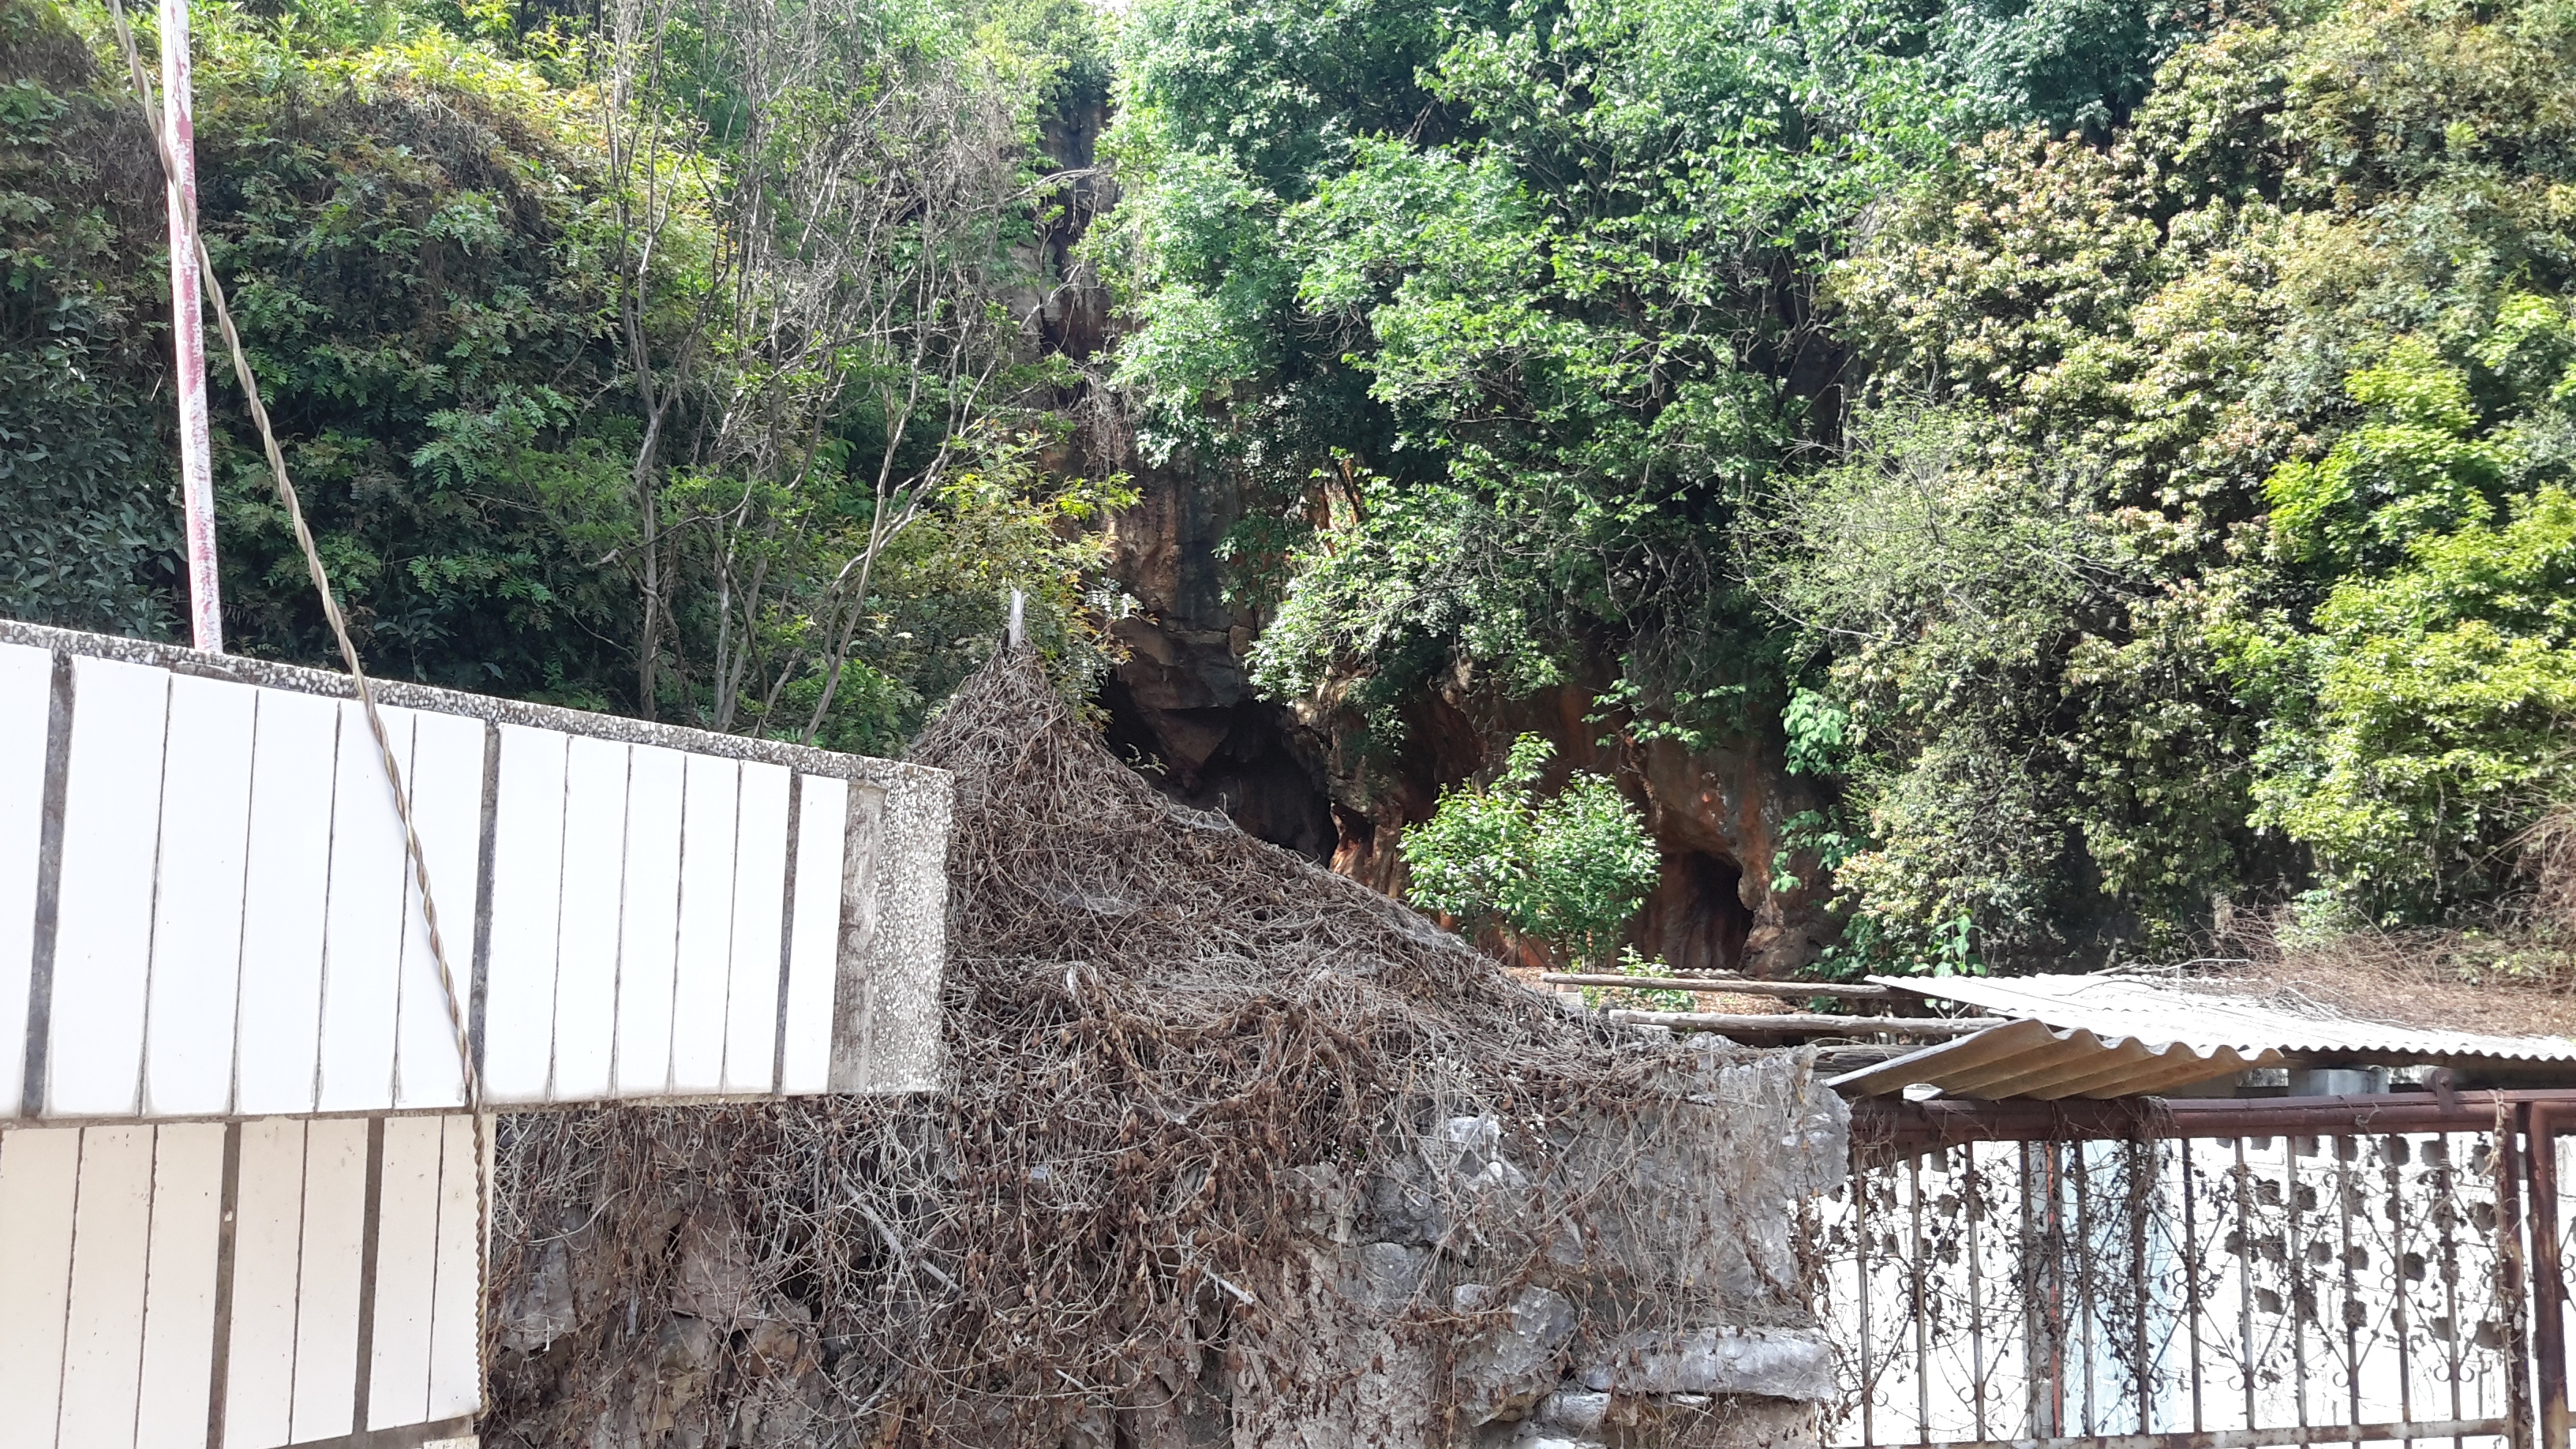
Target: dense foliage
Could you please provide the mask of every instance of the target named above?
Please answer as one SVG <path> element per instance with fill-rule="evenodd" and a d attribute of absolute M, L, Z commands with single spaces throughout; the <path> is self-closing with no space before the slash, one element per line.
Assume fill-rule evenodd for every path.
<path fill-rule="evenodd" d="M 1575 967 L 1604 967 L 1616 961 L 1625 930 L 1657 878 L 1659 857 L 1637 812 L 1608 777 L 1575 770 L 1551 797 L 1539 794 L 1542 772 L 1554 748 L 1538 735 L 1522 735 L 1515 743 L 1498 778 L 1445 792 L 1430 820 L 1405 833 L 1400 844 L 1411 875 L 1406 894 L 1415 904 L 1458 920 L 1472 929 L 1499 927 L 1548 949 L 1560 963 Z"/>
<path fill-rule="evenodd" d="M 2576 793 L 2567 743 L 2576 669 L 2576 11 L 2563 0 L 2349 0 L 2168 9 L 2085 0 L 1151 0 L 1112 19 L 1077 0 L 643 0 L 580 14 L 445 0 L 206 0 L 198 104 L 209 230 L 331 561 L 379 668 L 415 677 L 862 748 L 895 749 L 994 637 L 1007 588 L 1033 590 L 1037 633 L 1076 681 L 1099 661 L 1101 518 L 1129 497 L 1122 480 L 1082 478 L 1069 415 L 1096 398 L 1032 325 L 1074 229 L 1042 138 L 1106 104 L 1117 203 L 1081 244 L 1122 309 L 1109 366 L 1144 457 L 1218 489 L 1234 598 L 1264 622 L 1248 663 L 1272 697 L 1331 702 L 1362 763 L 1392 759 L 1426 690 L 1574 688 L 1628 741 L 1753 742 L 1824 787 L 1824 805 L 1790 820 L 1773 881 L 1830 893 L 1842 965 L 1941 970 L 2180 945 L 2238 906 L 2291 901 L 2326 922 L 2456 920 L 2514 889 L 2527 830 Z M 176 582 L 158 185 L 93 0 L 0 1 L 0 612 L 144 634 L 172 628 Z M 219 376 L 217 429 L 229 627 L 255 653 L 318 657 L 317 622 L 239 409 Z M 1518 775 L 1462 794 L 1404 852 L 1444 910 L 1518 846 L 1469 859 L 1471 804 L 1553 808 Z"/>
<path fill-rule="evenodd" d="M 2228 902 L 2292 897 L 2375 920 L 2430 919 L 2476 905 L 2507 885 L 2516 834 L 2567 793 L 2570 651 L 2568 266 L 2575 262 L 2576 13 L 2562 4 L 2391 0 L 2173 17 L 2138 8 L 1801 0 L 1682 5 L 1622 0 L 1454 7 L 1168 1 L 1144 6 L 1128 34 L 1119 147 L 1132 197 L 1107 244 L 1138 320 L 1123 375 L 1151 399 L 1153 440 L 1229 468 L 1253 503 L 1235 544 L 1241 588 L 1273 611 L 1256 663 L 1273 692 L 1353 700 L 1381 724 L 1434 677 L 1593 687 L 1632 734 L 1772 734 L 1840 803 L 1791 824 L 1847 921 L 1838 953 L 1855 964 L 1941 970 L 2184 938 Z"/>
<path fill-rule="evenodd" d="M 1148 4 L 1128 34 L 1125 108 L 1113 141 L 1133 192 L 1103 250 L 1128 287 L 1137 326 L 1122 352 L 1122 377 L 1152 400 L 1147 442 L 1227 461 L 1256 495 L 1235 547 L 1248 594 L 1279 605 L 1257 659 L 1265 685 L 1292 694 L 1359 660 L 1372 699 L 1396 699 L 1453 657 L 1526 687 L 1580 674 L 1602 648 L 1627 650 L 1635 683 L 1666 704 L 1759 680 L 1764 628 L 1727 576 L 1725 534 L 1740 502 L 1802 447 L 1833 435 L 1842 349 L 1818 316 L 1815 282 L 1878 199 L 1939 159 L 1949 132 L 2038 109 L 2070 123 L 2099 123 L 2128 99 L 2169 34 L 2126 7 L 1952 7 L 1831 0 L 1362 7 L 1287 0 L 1259 5 Z"/>
<path fill-rule="evenodd" d="M 1083 576 L 1099 557 L 1088 523 L 1121 487 L 1061 476 L 1046 365 L 1022 336 L 1012 301 L 1048 203 L 1036 141 L 1043 93 L 1104 82 L 1087 14 L 1073 6 L 982 13 L 903 6 L 626 6 L 579 24 L 525 8 L 297 1 L 280 7 L 198 6 L 197 126 L 206 229 L 322 547 L 375 668 L 413 678 L 879 750 L 894 749 L 996 635 L 1008 587 L 1032 590 L 1039 637 L 1081 654 Z M 160 635 L 178 619 L 163 225 L 157 171 L 98 5 L 6 0 L 0 14 L 0 197 L 9 267 L 0 306 L 0 471 L 13 490 L 0 607 L 13 616 Z M 215 428 L 227 629 L 237 650 L 328 659 L 319 615 L 239 401 L 219 361 Z"/>
<path fill-rule="evenodd" d="M 1862 914 L 1913 932 L 1970 917 L 1999 951 L 2047 949 L 2088 926 L 2153 937 L 2189 926 L 2219 898 L 2317 889 L 2313 903 L 2378 919 L 2427 919 L 2495 894 L 2517 833 L 2565 795 L 2570 635 L 2568 286 L 2575 257 L 2575 16 L 2559 5 L 2353 4 L 2309 22 L 2233 25 L 2176 54 L 2132 122 L 2105 148 L 2010 132 L 1976 143 L 1833 277 L 1848 329 L 1874 365 L 1849 461 L 1783 482 L 1754 569 L 1821 651 L 1858 727 L 1851 796 L 1872 838 L 1841 875 Z"/>

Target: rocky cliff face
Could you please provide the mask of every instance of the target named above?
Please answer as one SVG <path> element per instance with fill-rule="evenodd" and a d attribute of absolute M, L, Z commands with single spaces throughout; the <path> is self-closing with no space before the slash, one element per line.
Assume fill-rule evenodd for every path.
<path fill-rule="evenodd" d="M 1125 654 L 1102 689 L 1112 750 L 1155 777 L 1169 795 L 1195 807 L 1222 811 L 1250 833 L 1319 861 L 1336 858 L 1343 832 L 1334 815 L 1326 733 L 1303 727 L 1292 711 L 1254 694 L 1244 666 L 1258 619 L 1226 602 L 1219 544 L 1237 516 L 1231 487 L 1182 461 L 1174 466 L 1135 469 L 1141 501 L 1114 521 L 1114 571 L 1141 609 L 1112 623 L 1110 633 Z"/>
<path fill-rule="evenodd" d="M 1631 938 L 1641 953 L 1683 970 L 1743 970 L 1759 975 L 1781 975 L 1813 959 L 1832 928 L 1806 889 L 1773 889 L 1781 870 L 1813 879 L 1812 862 L 1792 862 L 1781 841 L 1788 818 L 1817 804 L 1809 788 L 1786 773 L 1776 748 L 1751 740 L 1693 753 L 1668 740 L 1638 746 L 1604 739 L 1609 727 L 1591 720 L 1598 710 L 1593 691 L 1574 684 L 1515 698 L 1466 678 L 1452 678 L 1414 703 L 1407 744 L 1394 762 L 1361 762 L 1348 748 L 1359 721 L 1319 700 L 1300 713 L 1302 727 L 1327 741 L 1327 778 L 1339 830 L 1332 861 L 1336 869 L 1392 893 L 1402 890 L 1401 832 L 1431 814 L 1440 790 L 1492 769 L 1518 734 L 1537 733 L 1557 746 L 1545 785 L 1552 790 L 1576 769 L 1610 775 L 1640 808 L 1662 855 L 1661 877 L 1644 905 Z"/>

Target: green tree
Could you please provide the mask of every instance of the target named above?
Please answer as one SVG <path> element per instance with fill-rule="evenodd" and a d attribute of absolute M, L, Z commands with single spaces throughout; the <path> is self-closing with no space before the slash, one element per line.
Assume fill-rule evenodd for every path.
<path fill-rule="evenodd" d="M 1747 572 L 1800 630 L 1805 665 L 1853 720 L 1844 799 L 1861 838 L 1835 875 L 1842 905 L 1891 964 L 1925 957 L 1963 919 L 1986 958 L 2004 965 L 2183 939 L 2220 898 L 2297 890 L 2318 878 L 2373 916 L 2424 919 L 2476 904 L 2505 880 L 2515 825 L 2564 787 L 2545 742 L 2559 717 L 2550 494 L 2569 479 L 2565 297 L 2576 280 L 2576 139 L 2565 84 L 2576 28 L 2563 7 L 2373 0 L 2215 32 L 2176 51 L 2128 122 L 2097 143 L 2008 131 L 1963 148 L 1834 273 L 1841 333 L 1870 365 L 1838 463 L 1783 474 L 1745 533 Z"/>
<path fill-rule="evenodd" d="M 1497 780 L 1445 791 L 1431 819 L 1406 831 L 1399 842 L 1409 872 L 1408 897 L 1418 906 L 1451 916 L 1472 928 L 1497 926 L 1542 944 L 1568 966 L 1611 970 L 1617 962 L 1621 938 L 1658 876 L 1659 856 L 1634 808 L 1605 775 L 1574 771 L 1556 794 L 1542 798 L 1537 787 L 1554 746 L 1536 735 L 1518 737 Z"/>
<path fill-rule="evenodd" d="M 1118 379 L 1141 397 L 1147 443 L 1235 481 L 1245 504 L 1232 546 L 1243 597 L 1275 615 L 1254 656 L 1258 681 L 1285 697 L 1358 676 L 1360 706 L 1408 698 L 1444 666 L 1463 662 L 1521 689 L 1571 678 L 1601 652 L 1624 656 L 1635 703 L 1711 714 L 1771 687 L 1771 632 L 1728 568 L 1727 541 L 1743 497 L 1833 431 L 1844 353 L 1823 325 L 1816 282 L 1886 195 L 1941 166 L 1949 135 L 2000 120 L 2109 125 L 2177 35 L 2129 19 L 2091 26 L 2057 5 L 1944 6 L 1889 0 L 1652 0 L 1458 6 L 1148 0 L 1128 32 L 1114 150 L 1126 195 L 1097 244 L 1137 323 L 1119 351 Z"/>
<path fill-rule="evenodd" d="M 1080 5 L 649 3 L 567 16 L 539 7 L 299 0 L 256 8 L 209 0 L 196 8 L 199 159 L 206 229 L 308 514 L 371 667 L 389 675 L 854 747 L 893 750 L 999 635 L 1007 589 L 1031 592 L 1034 632 L 1079 676 L 1097 659 L 1068 570 L 1096 565 L 1099 512 L 1120 488 L 1035 464 L 1062 442 L 1051 369 L 1021 337 L 1012 303 L 1040 217 L 1039 98 L 1073 70 L 1104 86 L 1097 20 Z M 0 525 L 0 611 L 137 633 L 167 633 L 177 611 L 161 200 L 149 148 L 96 0 L 0 0 L 0 469 L 18 505 Z M 333 650 L 221 359 L 212 375 L 229 642 L 241 652 L 325 662 Z"/>

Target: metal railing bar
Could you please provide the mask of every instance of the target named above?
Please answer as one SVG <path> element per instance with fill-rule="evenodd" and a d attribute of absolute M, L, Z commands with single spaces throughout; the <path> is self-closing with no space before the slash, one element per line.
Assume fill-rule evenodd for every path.
<path fill-rule="evenodd" d="M 2060 1101 L 1937 1099 L 1918 1103 L 1883 1097 L 1853 1099 L 1854 1140 L 1868 1140 L 1893 1155 L 1961 1141 L 2057 1141 L 2252 1136 L 2290 1132 L 2306 1136 L 2491 1131 L 2496 1108 L 2542 1101 L 2576 1107 L 2576 1088 L 2547 1090 L 2458 1092 L 2448 1102 L 2425 1093 L 2296 1098 L 2064 1100 Z"/>
<path fill-rule="evenodd" d="M 1861 1401 L 1862 1435 L 1864 1444 L 1875 1444 L 1874 1411 L 1878 1378 L 1870 1343 L 1869 1309 L 1872 1285 L 1870 1277 L 1869 1175 L 1855 1172 L 1849 1179 L 1853 1194 L 1858 1323 L 1859 1359 L 1863 1381 Z"/>
<path fill-rule="evenodd" d="M 2347 1388 L 2347 1422 L 2357 1425 L 2361 1420 L 2361 1341 L 2359 1332 L 2360 1304 L 2358 1282 L 2354 1265 L 2353 1216 L 2354 1190 L 2351 1183 L 2351 1162 L 2358 1151 L 2359 1137 L 2335 1138 L 2336 1215 L 2342 1251 L 2341 1278 Z"/>
<path fill-rule="evenodd" d="M 2246 1422 L 2249 1426 L 2259 1422 L 2257 1399 L 2258 1372 L 2253 1325 L 2255 1294 L 2251 1269 L 2256 1252 L 2251 1222 L 2252 1175 L 2247 1162 L 2243 1137 L 2234 1141 L 2235 1181 L 2239 1238 L 2240 1313 L 2239 1360 L 2243 1378 Z"/>
<path fill-rule="evenodd" d="M 1968 1235 L 1967 1258 L 1974 1429 L 1981 1438 L 1989 1433 L 1986 1399 L 1987 1391 L 1983 1328 L 1983 1304 L 1980 1244 L 1984 1185 L 1975 1157 L 1975 1143 L 1962 1146 L 1966 1186 L 1965 1215 Z"/>
<path fill-rule="evenodd" d="M 2078 1144 L 2070 1155 L 2073 1166 L 2070 1189 L 2074 1198 L 2076 1229 L 2070 1259 L 2080 1274 L 2078 1291 L 2079 1337 L 2083 1353 L 2083 1411 L 2081 1421 L 2086 1438 L 2097 1435 L 2097 1346 L 2095 1338 L 2094 1275 L 2086 1270 L 2092 1255 L 2093 1244 L 2089 1154 L 2086 1144 Z"/>
<path fill-rule="evenodd" d="M 1869 1449 L 2218 1449 L 2453 1440 L 2456 1449 L 2539 1448 L 2561 1388 L 2533 1359 L 2549 1350 L 2538 1281 L 2568 1219 L 2546 1151 L 2559 1123 L 2499 1093 L 2469 1099 L 2508 1129 L 2305 1131 L 2283 1138 L 2240 1133 L 2204 1166 L 2189 1138 L 2176 1143 L 2170 1177 L 2161 1140 L 2129 1140 L 2118 1153 L 2078 1141 L 2016 1143 L 2011 1168 L 1967 1140 L 1855 1172 L 1847 1201 L 1852 1277 L 1828 1257 L 1828 1274 L 1858 1291 L 1839 1311 L 1848 1336 L 1857 1318 L 1862 1387 L 1850 1426 Z M 2242 1426 L 2213 1427 L 2238 1412 L 2211 1401 L 2212 1373 L 2232 1360 L 2242 1373 Z M 2418 1372 L 2448 1379 L 2449 1418 L 2431 1419 L 2446 1397 Z M 1992 1229 L 2003 1263 L 1987 1264 L 1984 1237 Z M 1912 1410 L 1910 1433 L 1877 1419 Z M 1898 1378 L 1909 1359 L 1916 1380 L 1909 1395 Z M 2373 1141 L 2382 1157 L 2374 1173 L 2363 1156 Z M 2307 1162 L 2331 1143 L 2336 1161 Z M 2238 1258 L 2233 1283 L 2219 1252 Z M 1962 1427 L 1976 1438 L 1941 1440 Z"/>
<path fill-rule="evenodd" d="M 2450 1406 L 2454 1420 L 2460 1418 L 2463 1406 L 2461 1384 L 2461 1326 L 2458 1296 L 2457 1240 L 2454 1228 L 2458 1215 L 2455 1202 L 2452 1211 L 2441 1215 L 2437 1220 L 2441 1225 L 2445 1308 L 2449 1327 L 2447 1361 Z M 2437 1177 L 2445 1197 L 2456 1196 L 2457 1178 L 2449 1132 L 2439 1133 L 2444 1156 Z M 2454 1449 L 2466 1449 L 2455 1437 Z"/>
<path fill-rule="evenodd" d="M 2303 1301 L 2301 1294 L 2306 1276 L 2301 1267 L 2306 1252 L 2299 1240 L 2300 1214 L 2298 1195 L 2298 1137 L 2283 1138 L 2285 1219 L 2283 1259 L 2285 1270 L 2286 1303 L 2290 1320 L 2297 1423 L 2304 1427 L 2309 1425 L 2308 1379 L 2304 1329 L 2313 1292 Z"/>
<path fill-rule="evenodd" d="M 1909 1160 L 1909 1197 L 1912 1243 L 1911 1280 L 1917 1404 L 1917 1443 L 1931 1443 L 1928 1329 L 1927 1323 L 1928 1305 L 1924 1280 L 1923 1200 L 1920 1156 Z"/>
<path fill-rule="evenodd" d="M 2501 1436 L 2512 1430 L 2506 1418 L 2325 1426 L 2330 1432 L 2321 1437 L 2318 1427 L 2304 1426 L 2100 1436 L 1954 1441 L 1933 1444 L 1929 1449 L 2266 1449 L 2270 1446 L 2302 1446 L 2323 1443 L 2410 1442 L 2444 1437 Z"/>
<path fill-rule="evenodd" d="M 2138 1379 L 2138 1434 L 2154 1434 L 2156 1423 L 2153 1392 L 2156 1385 L 2156 1350 L 2151 1333 L 2155 1321 L 2148 1313 L 2148 1293 L 2146 1289 L 2146 1210 L 2156 1191 L 2156 1177 L 2147 1163 L 2154 1163 L 2154 1148 L 2146 1142 L 2130 1142 L 2128 1149 L 2128 1258 L 2131 1279 L 2136 1279 L 2138 1303 L 2138 1364 L 2131 1374 Z"/>
<path fill-rule="evenodd" d="M 2181 1190 L 2181 1210 L 2184 1240 L 2181 1262 L 2185 1282 L 2186 1314 L 2191 1404 L 2191 1432 L 2199 1432 L 2205 1429 L 2200 1330 L 2202 1307 L 2200 1292 L 2200 1254 L 2195 1222 L 2194 1145 L 2188 1141 L 2176 1144 Z"/>
<path fill-rule="evenodd" d="M 2411 1345 L 2413 1318 L 2407 1264 L 2405 1228 L 2407 1216 L 2403 1187 L 2403 1158 L 2411 1155 L 2405 1138 L 2395 1136 L 2380 1138 L 2392 1231 L 2392 1306 L 2399 1371 L 2399 1405 L 2401 1418 L 2413 1418 L 2413 1367 Z"/>

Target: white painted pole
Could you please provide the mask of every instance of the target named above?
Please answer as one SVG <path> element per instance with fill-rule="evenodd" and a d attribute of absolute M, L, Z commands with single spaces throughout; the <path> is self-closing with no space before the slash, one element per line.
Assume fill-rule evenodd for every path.
<path fill-rule="evenodd" d="M 1010 648 L 1015 650 L 1025 645 L 1024 616 L 1025 591 L 1015 588 L 1009 592 L 1006 642 Z"/>
<path fill-rule="evenodd" d="M 223 652 L 211 477 L 211 447 L 205 372 L 205 346 L 196 241 L 190 223 L 196 206 L 188 0 L 159 0 L 159 30 L 165 127 L 176 164 L 177 182 L 167 190 L 175 365 L 192 634 L 196 649 Z"/>

